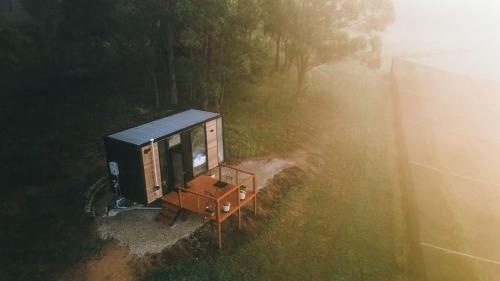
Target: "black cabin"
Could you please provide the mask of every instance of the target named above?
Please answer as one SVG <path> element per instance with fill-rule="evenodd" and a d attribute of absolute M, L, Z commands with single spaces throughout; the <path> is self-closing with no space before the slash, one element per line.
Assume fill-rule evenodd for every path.
<path fill-rule="evenodd" d="M 135 202 L 147 204 L 151 203 L 165 194 L 172 191 L 177 187 L 184 187 L 185 183 L 215 167 L 224 160 L 222 119 L 221 114 L 191 109 L 132 128 L 109 135 L 104 137 L 104 141 L 111 185 L 117 187 L 117 192 L 122 196 Z"/>

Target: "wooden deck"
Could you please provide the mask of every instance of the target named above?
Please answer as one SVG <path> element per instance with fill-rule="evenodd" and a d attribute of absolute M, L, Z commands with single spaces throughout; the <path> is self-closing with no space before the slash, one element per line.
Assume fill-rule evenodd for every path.
<path fill-rule="evenodd" d="M 171 192 L 163 196 L 162 200 L 203 216 L 208 219 L 216 222 L 218 233 L 218 241 L 219 247 L 222 247 L 221 224 L 231 216 L 236 213 L 238 217 L 238 225 L 241 229 L 241 208 L 251 202 L 253 202 L 254 215 L 257 215 L 257 191 L 255 183 L 255 174 L 236 168 L 221 164 L 212 170 L 206 175 L 201 175 L 186 184 L 186 188 L 181 188 L 175 192 Z M 239 199 L 240 188 L 243 186 L 247 187 L 246 197 L 242 200 Z M 225 202 L 230 202 L 230 207 L 229 212 L 224 212 L 222 207 Z M 216 184 L 222 182 L 227 185 L 223 187 L 217 187 Z"/>

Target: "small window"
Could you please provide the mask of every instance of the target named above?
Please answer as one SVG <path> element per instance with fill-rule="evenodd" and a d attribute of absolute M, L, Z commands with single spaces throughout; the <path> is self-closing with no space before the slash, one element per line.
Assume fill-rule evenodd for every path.
<path fill-rule="evenodd" d="M 170 148 L 177 145 L 181 143 L 181 141 L 180 134 L 175 134 L 177 135 L 170 136 L 168 140 L 168 142 L 169 148 Z"/>

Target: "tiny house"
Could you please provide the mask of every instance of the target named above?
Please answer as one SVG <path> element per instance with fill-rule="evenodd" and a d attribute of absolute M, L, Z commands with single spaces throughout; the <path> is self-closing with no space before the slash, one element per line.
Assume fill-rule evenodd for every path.
<path fill-rule="evenodd" d="M 129 129 L 105 136 L 104 141 L 111 185 L 116 191 L 119 199 L 123 197 L 138 203 L 150 204 L 158 200 L 161 206 L 156 219 L 164 223 L 172 226 L 181 210 L 185 210 L 201 215 L 206 219 L 216 223 L 218 246 L 222 248 L 222 239 L 221 224 L 235 214 L 238 219 L 238 227 L 241 228 L 241 217 L 243 207 L 253 203 L 253 213 L 257 216 L 257 194 L 256 177 L 254 173 L 224 164 L 224 148 L 222 120 L 221 114 L 191 109 Z"/>
<path fill-rule="evenodd" d="M 135 202 L 146 204 L 152 203 L 166 194 L 184 186 L 194 178 L 218 166 L 224 159 L 224 149 L 222 119 L 220 114 L 216 113 L 190 109 L 135 127 L 105 136 L 104 142 L 110 177 L 112 184 L 120 195 Z"/>

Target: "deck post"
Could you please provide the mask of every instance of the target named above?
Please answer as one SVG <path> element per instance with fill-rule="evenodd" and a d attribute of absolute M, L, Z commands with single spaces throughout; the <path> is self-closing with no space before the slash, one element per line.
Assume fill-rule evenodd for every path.
<path fill-rule="evenodd" d="M 241 208 L 239 208 L 238 211 L 238 229 L 241 230 Z"/>
<path fill-rule="evenodd" d="M 180 191 L 178 188 L 177 192 L 178 190 L 179 204 L 180 208 L 183 208 L 182 199 L 181 189 Z"/>
<path fill-rule="evenodd" d="M 220 216 L 220 205 L 218 200 L 217 199 L 216 206 L 217 209 L 216 214 L 216 218 L 217 232 L 217 236 L 219 249 L 223 248 L 222 247 L 221 227 Z"/>
<path fill-rule="evenodd" d="M 219 222 L 217 222 L 218 234 L 218 246 L 220 250 L 222 248 L 222 244 L 221 229 L 221 223 Z"/>
<path fill-rule="evenodd" d="M 238 204 L 237 202 L 238 212 L 237 210 L 238 216 L 238 229 L 241 230 L 241 204 L 240 195 L 240 191 L 238 188 L 237 193 L 237 200 Z"/>

